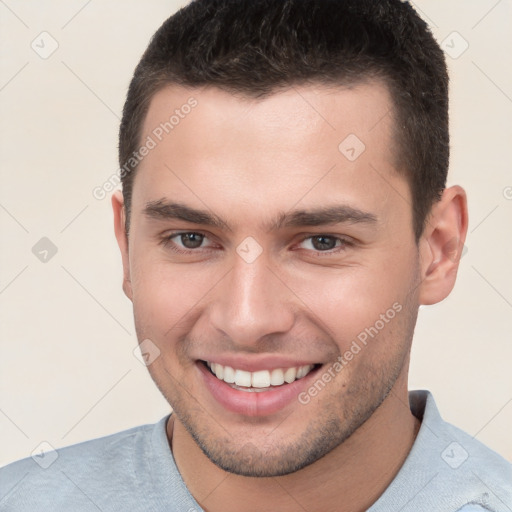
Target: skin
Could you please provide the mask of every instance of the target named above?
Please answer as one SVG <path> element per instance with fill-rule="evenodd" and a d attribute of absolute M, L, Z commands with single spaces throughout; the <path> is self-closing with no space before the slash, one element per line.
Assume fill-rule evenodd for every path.
<path fill-rule="evenodd" d="M 116 235 L 123 259 L 125 293 L 133 303 L 138 340 L 151 339 L 161 354 L 148 368 L 155 382 L 174 410 L 167 431 L 175 460 L 187 486 L 200 505 L 209 512 L 280 510 L 359 511 L 371 506 L 392 481 L 413 444 L 420 423 L 408 408 L 407 379 L 410 348 L 419 305 L 438 303 L 452 291 L 467 227 L 466 196 L 458 185 L 445 190 L 441 200 L 434 205 L 419 244 L 414 240 L 410 186 L 396 168 L 398 160 L 392 139 L 391 101 L 386 87 L 375 81 L 350 88 L 296 87 L 259 100 L 237 97 L 215 88 L 191 89 L 171 86 L 154 95 L 144 125 L 141 141 L 192 95 L 199 103 L 141 162 L 134 182 L 130 231 L 127 238 L 122 193 L 112 196 Z M 296 399 L 272 415 L 237 414 L 226 409 L 212 397 L 199 374 L 197 359 L 214 361 L 225 355 L 249 358 L 264 355 L 281 356 L 322 364 L 313 381 L 321 377 L 365 329 L 374 325 L 396 303 L 402 308 L 326 386 L 305 405 Z M 374 221 L 272 226 L 281 214 L 342 205 L 370 214 Z M 223 223 L 216 226 L 144 214 L 148 202 L 172 201 L 217 216 Z M 355 134 L 365 143 L 366 150 L 352 163 L 337 148 L 348 134 Z M 177 231 L 203 233 L 203 245 L 180 254 L 173 247 L 186 251 L 180 236 L 164 240 Z M 263 250 L 252 263 L 247 263 L 235 249 L 250 235 Z M 310 238 L 323 234 L 336 246 L 325 251 Z"/>

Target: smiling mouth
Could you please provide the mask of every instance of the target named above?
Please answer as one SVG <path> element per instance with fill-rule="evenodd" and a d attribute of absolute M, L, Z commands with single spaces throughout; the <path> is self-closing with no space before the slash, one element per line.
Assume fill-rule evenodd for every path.
<path fill-rule="evenodd" d="M 216 378 L 224 382 L 234 389 L 247 392 L 263 392 L 285 386 L 304 377 L 321 366 L 320 364 L 312 364 L 301 366 L 282 368 L 277 368 L 270 370 L 262 370 L 253 372 L 237 369 L 217 363 L 206 361 L 201 361 Z"/>

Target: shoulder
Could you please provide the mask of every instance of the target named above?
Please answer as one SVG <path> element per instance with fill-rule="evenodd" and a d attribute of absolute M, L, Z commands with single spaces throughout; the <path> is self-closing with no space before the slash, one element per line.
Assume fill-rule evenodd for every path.
<path fill-rule="evenodd" d="M 479 505 L 473 504 L 468 504 L 459 509 L 457 512 L 490 512 L 486 509 Z"/>
<path fill-rule="evenodd" d="M 163 420 L 156 424 L 140 426 L 104 437 L 88 441 L 29 457 L 0 468 L 0 511 L 15 511 L 33 510 L 37 503 L 37 510 L 58 510 L 65 504 L 72 504 L 72 509 L 77 511 L 96 510 L 99 505 L 96 501 L 104 499 L 106 489 L 113 493 L 119 490 L 126 493 L 126 489 L 137 486 L 137 479 L 134 473 L 136 465 L 145 459 L 141 455 L 146 451 L 152 432 Z"/>
<path fill-rule="evenodd" d="M 421 415 L 422 423 L 418 440 L 418 449 L 423 449 L 423 457 L 428 458 L 427 452 L 434 448 L 442 450 L 434 460 L 443 462 L 442 467 L 447 467 L 452 470 L 466 468 L 471 471 L 479 467 L 486 468 L 490 474 L 498 477 L 502 475 L 508 478 L 508 482 L 512 482 L 512 466 L 508 461 L 472 436 L 455 426 L 443 420 L 438 410 L 433 397 L 431 393 L 426 391 L 415 391 L 410 393 L 411 410 Z"/>
<path fill-rule="evenodd" d="M 489 510 L 499 512 L 509 509 L 512 504 L 512 465 L 500 455 L 469 434 L 442 419 L 432 396 L 429 392 L 426 396 L 426 405 L 424 419 L 425 429 L 422 448 L 424 460 L 432 470 L 437 472 L 435 487 L 440 496 L 444 495 L 447 502 L 460 503 L 460 511 L 469 512 L 481 510 Z M 431 453 L 427 454 L 428 449 Z"/>
<path fill-rule="evenodd" d="M 434 433 L 439 436 L 439 447 L 444 447 L 440 455 L 442 460 L 447 468 L 453 471 L 461 469 L 461 472 L 486 475 L 484 476 L 510 490 L 512 483 L 512 464 L 499 454 L 475 438 L 459 428 L 445 421 L 434 424 Z"/>
<path fill-rule="evenodd" d="M 441 418 L 432 395 L 426 391 L 414 391 L 409 394 L 411 410 L 421 421 L 421 426 L 410 453 L 392 483 L 370 510 L 374 512 L 390 512 L 399 509 L 403 512 L 429 512 L 433 510 L 445 512 L 479 512 L 486 511 L 499 512 L 511 510 L 512 500 L 512 465 L 498 454 L 462 430 L 446 422 Z"/>
<path fill-rule="evenodd" d="M 446 490 L 450 492 L 449 485 L 456 486 L 460 489 L 456 491 L 452 489 L 451 493 L 463 492 L 472 497 L 467 504 L 457 512 L 509 511 L 512 506 L 512 464 L 484 444 L 460 429 L 446 422 L 441 437 L 443 442 L 441 456 L 443 463 L 441 473 L 446 480 L 447 485 Z"/>

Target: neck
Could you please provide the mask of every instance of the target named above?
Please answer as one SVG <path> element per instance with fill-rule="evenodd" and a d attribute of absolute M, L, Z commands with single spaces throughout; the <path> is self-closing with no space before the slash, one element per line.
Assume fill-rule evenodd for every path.
<path fill-rule="evenodd" d="M 321 459 L 297 472 L 285 476 L 269 478 L 251 478 L 228 473 L 213 464 L 203 453 L 177 418 L 172 426 L 168 427 L 168 434 L 172 441 L 172 451 L 181 475 L 195 499 L 206 512 L 232 512 L 243 510 L 250 512 L 277 509 L 283 512 L 294 511 L 298 509 L 311 510 L 322 510 L 326 512 L 356 512 L 369 508 L 385 490 L 394 478 L 408 455 L 421 423 L 410 412 L 406 384 L 397 382 L 392 391 L 370 418 L 344 442 Z"/>

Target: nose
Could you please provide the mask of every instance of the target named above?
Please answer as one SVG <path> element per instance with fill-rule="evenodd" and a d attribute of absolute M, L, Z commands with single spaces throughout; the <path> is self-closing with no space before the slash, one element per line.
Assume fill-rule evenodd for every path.
<path fill-rule="evenodd" d="M 236 255 L 234 266 L 222 281 L 222 285 L 216 288 L 215 298 L 210 305 L 210 320 L 214 328 L 222 332 L 232 340 L 238 348 L 254 349 L 265 336 L 288 332 L 293 326 L 295 318 L 291 292 L 277 275 L 278 271 L 270 268 L 267 259 L 261 256 L 254 262 L 248 263 Z"/>

